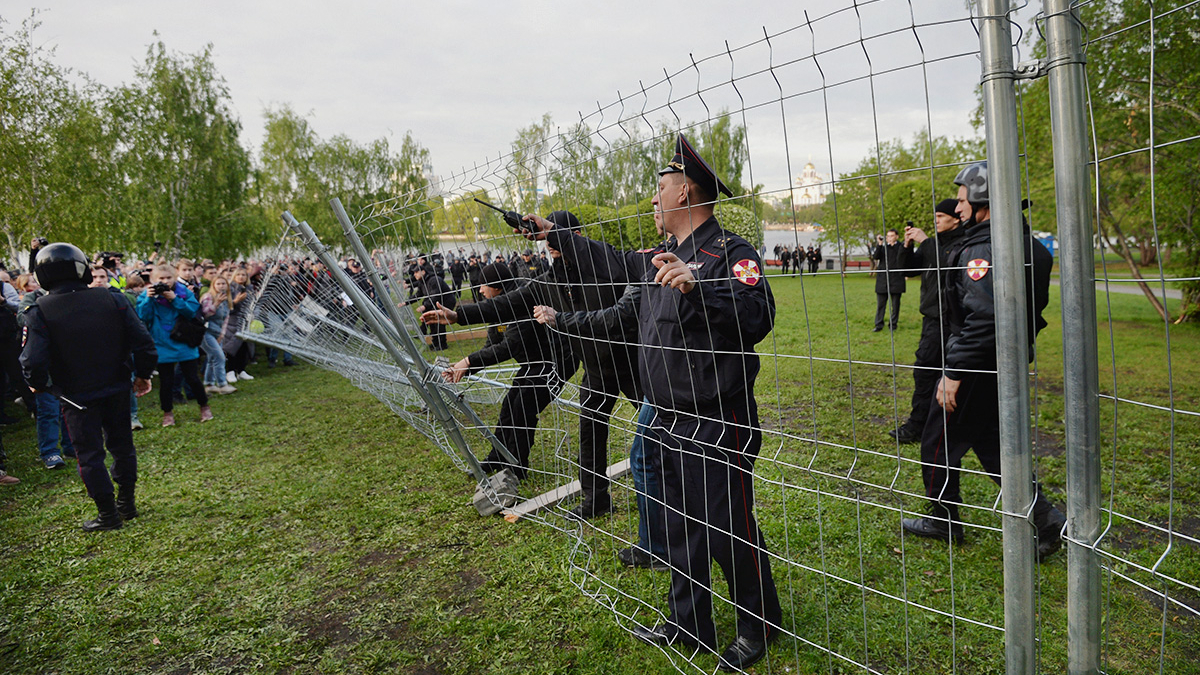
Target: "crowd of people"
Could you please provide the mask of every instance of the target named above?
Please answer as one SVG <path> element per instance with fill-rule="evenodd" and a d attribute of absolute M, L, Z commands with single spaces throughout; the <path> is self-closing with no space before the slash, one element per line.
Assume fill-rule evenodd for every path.
<path fill-rule="evenodd" d="M 773 252 L 783 274 L 789 274 L 789 271 L 796 274 L 803 274 L 806 266 L 810 274 L 814 274 L 818 271 L 820 263 L 825 259 L 819 245 L 815 247 L 810 245 L 806 248 L 798 244 L 794 248 L 783 245 L 775 245 Z"/>

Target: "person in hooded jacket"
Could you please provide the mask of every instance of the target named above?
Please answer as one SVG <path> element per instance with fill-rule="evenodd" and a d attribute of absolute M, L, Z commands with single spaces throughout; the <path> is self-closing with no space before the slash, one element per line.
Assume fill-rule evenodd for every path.
<path fill-rule="evenodd" d="M 613 509 L 607 474 L 609 419 L 619 394 L 623 394 L 636 406 L 642 399 L 642 386 L 637 374 L 637 346 L 623 343 L 604 332 L 586 331 L 569 337 L 556 336 L 554 344 L 561 354 L 554 358 L 564 382 L 574 374 L 582 357 L 585 373 L 581 385 L 580 449 L 579 458 L 582 499 L 569 513 L 573 518 L 588 519 L 609 513 Z M 624 283 L 584 283 L 577 270 L 562 257 L 560 252 L 551 247 L 551 256 L 554 260 L 549 271 L 532 279 L 527 285 L 493 300 L 477 304 L 468 314 L 442 313 L 440 309 L 426 313 L 421 319 L 426 322 L 493 323 L 533 317 L 534 308 L 539 305 L 549 306 L 559 311 L 593 311 L 614 305 L 623 292 Z M 577 236 L 582 226 L 574 215 L 566 211 L 555 211 L 547 219 Z"/>

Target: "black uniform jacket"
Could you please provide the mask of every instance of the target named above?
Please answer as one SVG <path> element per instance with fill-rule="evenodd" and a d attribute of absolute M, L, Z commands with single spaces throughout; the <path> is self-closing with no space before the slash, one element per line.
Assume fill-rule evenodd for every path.
<path fill-rule="evenodd" d="M 631 284 L 626 286 L 625 290 L 615 305 L 600 310 L 581 312 L 567 312 L 559 313 L 556 318 L 556 328 L 569 335 L 593 334 L 600 333 L 630 345 L 637 346 L 639 338 L 639 326 L 638 311 L 641 303 L 642 289 L 641 284 Z"/>
<path fill-rule="evenodd" d="M 907 256 L 906 266 L 913 269 L 922 268 L 919 311 L 924 316 L 936 319 L 944 314 L 946 293 L 940 286 L 939 276 L 949 265 L 949 260 L 961 247 L 961 240 L 964 230 L 962 226 L 940 233 L 933 237 L 929 237 Z"/>
<path fill-rule="evenodd" d="M 615 305 L 624 285 L 585 283 L 579 273 L 561 257 L 553 263 L 550 270 L 531 279 L 521 287 L 490 300 L 475 304 L 467 314 L 459 313 L 458 324 L 487 323 L 502 323 L 533 316 L 533 308 L 537 305 L 549 306 L 560 312 L 592 311 Z M 571 355 L 567 359 L 582 358 L 587 373 L 608 380 L 632 371 L 636 360 L 636 345 L 623 344 L 605 331 L 584 329 L 562 344 Z"/>
<path fill-rule="evenodd" d="M 78 402 L 91 400 L 129 390 L 131 369 L 140 378 L 149 379 L 157 363 L 157 353 L 152 339 L 127 298 L 103 288 L 88 288 L 81 282 L 61 284 L 26 310 L 24 317 L 26 340 L 20 360 L 26 382 L 38 391 L 51 390 Z"/>
<path fill-rule="evenodd" d="M 879 262 L 875 277 L 875 292 L 882 294 L 902 294 L 906 291 L 905 268 L 906 256 L 911 249 L 899 243 L 891 245 L 877 245 L 872 258 Z"/>
<path fill-rule="evenodd" d="M 449 309 L 454 309 L 457 302 L 457 296 L 441 277 L 431 273 L 427 269 L 424 277 L 419 280 L 415 280 L 412 289 L 412 302 L 419 302 L 428 309 L 436 309 L 438 303 Z"/>
<path fill-rule="evenodd" d="M 577 266 L 584 278 L 611 283 L 643 283 L 639 315 L 639 370 L 648 398 L 664 417 L 672 418 L 674 413 L 718 415 L 726 408 L 751 397 L 760 362 L 753 348 L 772 330 L 775 312 L 774 300 L 755 249 L 742 238 L 721 228 L 715 217 L 708 218 L 681 244 L 674 242 L 644 251 L 618 251 L 606 243 L 575 236 L 558 227 L 547 235 L 549 243 Z M 652 283 L 658 269 L 651 263 L 653 256 L 665 251 L 674 253 L 691 268 L 699 283 L 689 294 Z"/>
<path fill-rule="evenodd" d="M 950 330 L 946 354 L 947 377 L 960 381 L 967 370 L 996 370 L 996 344 L 993 258 L 990 221 L 984 221 L 973 226 L 964 233 L 961 244 L 945 273 L 944 286 L 949 294 L 947 308 Z M 1032 266 L 1032 276 L 1026 279 L 1027 302 L 1031 315 L 1028 320 L 1028 340 L 1032 359 L 1034 341 L 1038 332 L 1047 325 L 1041 314 L 1048 303 L 1052 256 L 1044 246 L 1031 238 L 1029 230 L 1026 225 L 1022 230 L 1025 247 L 1025 270 L 1027 274 Z"/>

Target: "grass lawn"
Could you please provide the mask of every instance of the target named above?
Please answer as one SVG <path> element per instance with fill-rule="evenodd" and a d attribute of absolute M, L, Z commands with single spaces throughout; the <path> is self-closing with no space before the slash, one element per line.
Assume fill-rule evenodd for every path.
<path fill-rule="evenodd" d="M 515 524 L 478 516 L 469 504 L 473 487 L 434 444 L 336 373 L 307 367 L 250 370 L 258 378 L 212 404 L 218 419 L 200 426 L 195 405 L 177 408 L 178 428 L 138 431 L 141 517 L 119 532 L 84 535 L 77 526 L 94 512 L 78 478 L 69 471 L 47 471 L 37 463 L 32 421 L 3 429 L 11 470 L 23 483 L 0 492 L 0 671 L 18 673 L 644 673 L 691 672 L 688 656 L 640 645 L 622 627 L 630 616 L 647 623 L 662 606 L 668 575 L 620 569 L 612 554 L 634 535 L 636 512 L 627 480 L 617 485 L 618 513 L 582 529 L 554 516 Z M 907 411 L 911 385 L 910 363 L 919 333 L 916 283 L 905 297 L 899 332 L 872 333 L 872 279 L 834 276 L 771 279 L 780 311 L 775 333 L 764 342 L 758 397 L 766 437 L 756 473 L 760 520 L 768 539 L 789 633 L 756 672 L 863 672 L 856 662 L 889 673 L 1003 673 L 1002 553 L 994 485 L 983 476 L 964 476 L 968 542 L 956 548 L 899 536 L 900 509 L 921 509 L 917 446 L 896 446 L 884 433 Z M 1200 586 L 1200 550 L 1152 528 L 1172 523 L 1175 531 L 1196 537 L 1200 528 L 1200 428 L 1195 418 L 1107 400 L 1101 409 L 1105 498 L 1114 512 L 1103 548 L 1114 556 L 1113 571 L 1198 609 L 1200 596 L 1136 568 L 1138 564 Z M 1200 326 L 1174 326 L 1168 335 L 1143 297 L 1113 295 L 1111 337 L 1107 317 L 1101 325 L 1101 389 L 1123 398 L 1195 411 L 1200 401 Z M 1200 621 L 1116 574 L 1105 574 L 1105 668 L 1110 673 L 1158 673 L 1191 673 L 1200 673 Z M 1065 483 L 1059 305 L 1053 288 L 1049 327 L 1039 339 L 1035 401 L 1037 469 L 1050 496 L 1062 505 Z M 1060 554 L 1038 569 L 1042 672 L 1065 672 L 1066 555 Z M 544 415 L 535 462 L 546 473 L 524 486 L 531 494 L 569 477 L 578 420 L 567 410 Z M 610 445 L 614 462 L 628 442 L 627 423 L 617 420 Z M 732 609 L 718 599 L 718 629 L 729 635 Z M 479 342 L 452 342 L 452 362 Z M 712 671 L 713 656 L 695 657 L 698 670 Z M 495 420 L 495 406 L 478 407 L 484 421 Z M 726 586 L 718 573 L 713 585 L 722 597 Z"/>

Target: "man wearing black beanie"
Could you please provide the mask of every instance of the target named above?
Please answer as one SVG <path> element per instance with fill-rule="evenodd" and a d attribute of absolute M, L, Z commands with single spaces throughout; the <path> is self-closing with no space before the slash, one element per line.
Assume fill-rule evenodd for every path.
<path fill-rule="evenodd" d="M 911 414 L 905 422 L 888 434 L 902 443 L 913 443 L 919 441 L 928 415 L 935 387 L 941 375 L 943 349 L 947 327 L 943 316 L 944 300 L 939 293 L 939 270 L 946 265 L 949 253 L 964 233 L 955 210 L 958 201 L 946 198 L 935 206 L 934 220 L 936 236 L 930 237 L 920 228 L 910 226 L 905 229 L 904 242 L 906 252 L 911 241 L 919 245 L 916 251 L 908 256 L 903 265 L 911 269 L 923 269 L 920 293 L 920 311 L 922 315 L 922 331 L 916 352 L 913 372 L 914 384 Z"/>

